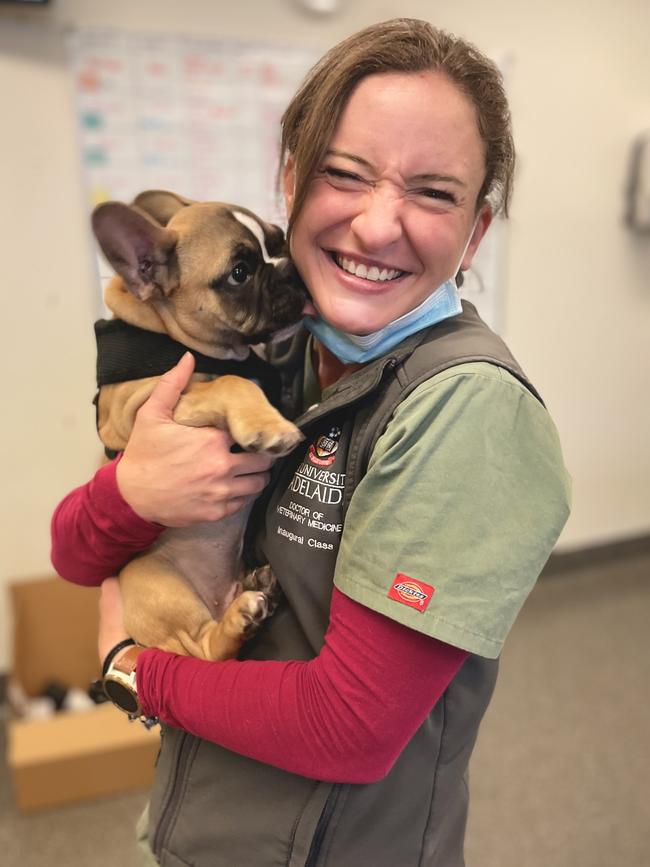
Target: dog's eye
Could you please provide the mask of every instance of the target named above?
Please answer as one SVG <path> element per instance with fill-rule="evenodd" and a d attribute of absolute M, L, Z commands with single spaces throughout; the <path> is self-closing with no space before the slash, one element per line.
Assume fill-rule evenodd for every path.
<path fill-rule="evenodd" d="M 244 262 L 240 262 L 235 265 L 227 279 L 228 284 L 232 286 L 241 285 L 249 279 L 251 272 L 248 266 Z"/>

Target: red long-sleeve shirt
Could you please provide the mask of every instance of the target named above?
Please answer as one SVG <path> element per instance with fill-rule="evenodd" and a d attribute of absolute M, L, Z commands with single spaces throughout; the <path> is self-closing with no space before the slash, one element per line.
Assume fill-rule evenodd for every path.
<path fill-rule="evenodd" d="M 146 712 L 168 723 L 250 757 L 311 778 L 363 784 L 383 777 L 444 691 L 468 655 L 464 651 L 412 630 L 351 600 L 334 587 L 328 628 L 322 652 L 311 661 L 245 661 L 207 662 L 151 649 L 141 654 L 138 661 L 138 692 Z M 52 523 L 52 562 L 61 576 L 78 584 L 95 585 L 116 572 L 131 556 L 149 546 L 164 528 L 140 519 L 122 498 L 117 487 L 114 462 L 101 468 L 91 482 L 72 491 L 56 509 Z"/>

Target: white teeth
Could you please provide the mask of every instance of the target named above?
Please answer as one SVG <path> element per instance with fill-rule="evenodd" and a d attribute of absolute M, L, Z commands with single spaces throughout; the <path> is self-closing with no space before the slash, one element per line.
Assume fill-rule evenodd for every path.
<path fill-rule="evenodd" d="M 342 257 L 336 256 L 335 261 L 342 269 L 354 275 L 374 282 L 390 280 L 394 279 L 404 273 L 395 269 L 384 269 L 380 270 L 377 266 L 368 267 L 361 263 L 358 264 L 351 260 Z"/>

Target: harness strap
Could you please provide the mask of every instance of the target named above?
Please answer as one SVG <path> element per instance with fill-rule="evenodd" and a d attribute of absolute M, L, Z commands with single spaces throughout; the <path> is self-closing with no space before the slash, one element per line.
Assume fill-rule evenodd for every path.
<path fill-rule="evenodd" d="M 214 376 L 233 375 L 256 381 L 274 407 L 281 408 L 281 381 L 279 371 L 251 351 L 245 360 L 218 359 L 207 356 L 174 340 L 167 335 L 142 329 L 118 319 L 99 319 L 94 325 L 97 347 L 96 377 L 98 390 L 93 400 L 96 410 L 96 425 L 98 421 L 98 406 L 99 390 L 102 386 L 162 375 L 178 363 L 187 350 L 195 357 L 195 372 Z M 105 448 L 106 456 L 113 459 L 118 453 Z"/>
<path fill-rule="evenodd" d="M 118 319 L 101 319 L 94 324 L 97 344 L 97 360 L 96 375 L 98 388 L 104 385 L 162 375 L 178 363 L 187 350 L 195 357 L 195 372 L 221 376 L 228 374 L 241 376 L 258 381 L 275 406 L 279 400 L 280 388 L 279 376 L 272 366 L 251 351 L 245 360 L 220 359 L 207 356 L 174 340 L 166 334 L 154 332 L 136 327 Z"/>

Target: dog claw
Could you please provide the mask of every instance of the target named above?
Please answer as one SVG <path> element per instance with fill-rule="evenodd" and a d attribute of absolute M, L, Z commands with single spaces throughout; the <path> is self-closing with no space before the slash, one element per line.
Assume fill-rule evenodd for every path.
<path fill-rule="evenodd" d="M 292 424 L 289 430 L 285 429 L 275 433 L 271 430 L 260 431 L 249 437 L 240 437 L 238 440 L 239 444 L 248 452 L 269 454 L 276 456 L 281 456 L 289 453 L 300 442 L 304 439 L 303 434 L 297 429 Z"/>

